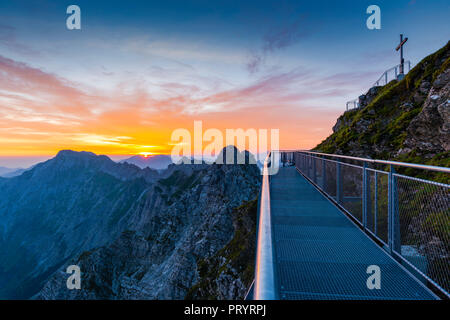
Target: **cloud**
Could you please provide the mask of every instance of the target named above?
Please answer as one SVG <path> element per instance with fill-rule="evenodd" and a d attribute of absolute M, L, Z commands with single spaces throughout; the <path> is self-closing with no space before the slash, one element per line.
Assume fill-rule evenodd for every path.
<path fill-rule="evenodd" d="M 132 139 L 131 137 L 123 136 L 108 136 L 96 134 L 79 133 L 74 135 L 73 135 L 72 139 L 76 141 L 79 141 L 89 145 L 119 145 L 123 143 L 123 141 L 127 141 Z"/>
<path fill-rule="evenodd" d="M 237 52 L 226 47 L 220 47 L 214 46 L 200 42 L 194 42 L 181 39 L 166 39 L 149 41 L 148 37 L 136 37 L 131 39 L 127 39 L 122 46 L 123 51 L 136 53 L 148 57 L 159 57 L 177 64 L 182 68 L 193 69 L 193 67 L 189 64 L 180 61 L 195 61 L 232 64 L 241 63 L 246 57 Z"/>
<path fill-rule="evenodd" d="M 285 25 L 278 29 L 273 29 L 264 35 L 262 48 L 264 52 L 272 52 L 276 50 L 282 49 L 292 45 L 296 43 L 301 39 L 308 34 L 301 27 L 302 19 L 299 19 L 289 24 Z"/>
<path fill-rule="evenodd" d="M 59 113 L 61 117 L 65 118 L 67 114 L 71 114 L 76 113 L 80 115 L 86 115 L 90 114 L 89 107 L 85 102 L 89 95 L 76 88 L 76 84 L 52 74 L 30 66 L 24 63 L 15 61 L 6 57 L 0 56 L 0 87 L 2 92 L 1 97 L 3 101 L 2 108 L 6 108 L 24 113 L 29 112 L 31 113 L 40 110 L 39 114 L 48 114 Z"/>
<path fill-rule="evenodd" d="M 151 83 L 144 79 L 135 80 L 124 78 L 123 83 L 106 91 L 77 83 L 18 61 L 0 56 L 0 129 L 1 134 L 0 149 L 3 154 L 25 154 L 34 150 L 35 154 L 50 154 L 63 147 L 109 154 L 123 154 L 148 151 L 145 146 L 166 146 L 164 150 L 160 148 L 154 152 L 167 152 L 171 132 L 174 128 L 191 126 L 193 120 L 204 120 L 220 128 L 254 127 L 259 128 L 283 128 L 294 137 L 297 130 L 307 131 L 309 126 L 324 128 L 331 126 L 337 114 L 327 111 L 346 95 L 357 87 L 368 74 L 346 73 L 325 76 L 310 68 L 296 68 L 288 71 L 274 70 L 246 85 L 226 84 L 226 86 L 217 85 L 214 91 L 202 83 L 207 82 L 207 75 L 202 81 L 192 78 L 190 83 L 178 81 L 168 77 L 159 82 Z M 311 131 L 304 137 L 310 145 L 323 136 L 324 132 Z M 214 78 L 210 81 L 220 81 Z"/>
<path fill-rule="evenodd" d="M 287 48 L 297 43 L 309 34 L 305 29 L 304 18 L 300 16 L 297 19 L 291 22 L 286 22 L 279 26 L 273 26 L 263 35 L 261 47 L 258 51 L 250 53 L 250 57 L 246 65 L 248 71 L 252 74 L 256 73 L 265 62 L 267 55 L 275 52 L 279 50 Z"/>
<path fill-rule="evenodd" d="M 260 66 L 263 62 L 264 59 L 262 55 L 258 53 L 252 53 L 250 58 L 246 66 L 250 74 L 253 74 L 259 71 Z"/>
<path fill-rule="evenodd" d="M 8 25 L 0 24 L 0 45 L 9 49 L 12 51 L 17 53 L 31 56 L 31 55 L 35 56 L 39 54 L 38 52 L 23 44 L 18 42 L 16 38 L 16 29 Z"/>
<path fill-rule="evenodd" d="M 0 112 L 4 118 L 20 122 L 39 122 L 51 125 L 61 125 L 68 124 L 72 126 L 81 125 L 89 119 L 95 119 L 101 115 L 116 114 L 116 120 L 120 122 L 129 118 L 140 119 L 149 123 L 156 123 L 148 117 L 160 113 L 195 114 L 233 112 L 243 109 L 278 104 L 292 105 L 301 103 L 319 97 L 337 97 L 349 93 L 351 86 L 372 75 L 364 73 L 344 73 L 327 76 L 323 76 L 306 68 L 296 68 L 286 72 L 277 71 L 258 79 L 249 85 L 241 86 L 227 84 L 228 89 L 221 89 L 220 85 L 216 86 L 218 90 L 212 92 L 196 84 L 171 81 L 156 83 L 147 83 L 141 80 L 134 82 L 126 79 L 111 92 L 104 92 L 91 88 L 82 91 L 78 85 L 60 77 L 22 63 L 0 56 Z M 287 45 L 288 42 L 272 44 L 276 47 Z M 118 116 L 122 111 L 126 111 L 124 115 Z M 156 96 L 151 92 L 157 92 Z M 152 91 L 147 90 L 150 86 Z"/>

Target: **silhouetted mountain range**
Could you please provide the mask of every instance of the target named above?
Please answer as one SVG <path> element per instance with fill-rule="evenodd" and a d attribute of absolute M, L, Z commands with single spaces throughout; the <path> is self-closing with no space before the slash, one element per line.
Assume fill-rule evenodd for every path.
<path fill-rule="evenodd" d="M 0 249 L 0 298 L 29 298 L 34 295 L 39 299 L 138 299 L 182 299 L 197 282 L 201 281 L 197 265 L 201 260 L 217 254 L 234 236 L 233 210 L 256 197 L 259 183 L 259 171 L 255 165 L 170 165 L 168 169 L 161 172 L 148 168 L 142 169 L 127 163 L 117 163 L 106 157 L 87 152 L 66 151 L 60 151 L 55 158 L 39 164 L 17 177 L 0 179 Z M 67 275 L 64 268 L 71 264 L 79 264 L 82 270 L 82 290 L 69 291 L 66 287 Z M 233 269 L 234 275 L 228 279 L 230 286 L 236 286 L 235 295 L 227 295 L 222 298 L 241 298 L 250 283 L 242 280 L 243 270 Z M 247 261 L 252 264 L 254 257 L 252 253 Z"/>
<path fill-rule="evenodd" d="M 158 170 L 167 169 L 169 165 L 173 163 L 170 156 L 168 155 L 152 155 L 147 157 L 139 155 L 137 155 L 127 159 L 121 160 L 120 163 L 126 163 L 133 164 L 143 169 L 147 167 L 149 168 Z"/>
<path fill-rule="evenodd" d="M 0 167 L 0 177 L 3 177 L 8 178 L 18 176 L 30 169 L 16 168 L 12 168 Z"/>
<path fill-rule="evenodd" d="M 0 167 L 0 176 L 1 176 L 8 173 L 12 172 L 13 171 L 17 169 L 15 169 L 3 167 Z"/>

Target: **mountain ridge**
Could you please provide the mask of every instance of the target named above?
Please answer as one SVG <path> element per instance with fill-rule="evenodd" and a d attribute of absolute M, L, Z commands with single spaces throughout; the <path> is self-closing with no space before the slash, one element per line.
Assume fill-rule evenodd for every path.
<path fill-rule="evenodd" d="M 2 191 L 0 195 L 0 240 L 2 247 L 9 249 L 0 253 L 0 296 L 9 296 L 22 299 L 31 293 L 39 285 L 28 279 L 34 274 L 43 275 L 58 267 L 72 255 L 93 245 L 100 245 L 111 235 L 117 234 L 126 224 L 129 199 L 136 199 L 155 178 L 145 173 L 137 173 L 138 168 L 119 165 L 103 157 L 96 158 L 91 154 L 80 154 L 63 152 L 54 158 L 39 164 L 20 176 L 0 180 Z M 117 174 L 112 175 L 113 167 L 118 169 Z"/>
<path fill-rule="evenodd" d="M 362 107 L 345 112 L 338 118 L 332 134 L 315 147 L 314 150 L 328 153 L 343 154 L 361 157 L 383 159 L 450 167 L 450 40 L 444 47 L 420 61 L 401 81 L 394 80 L 383 87 L 375 87 L 370 89 L 367 94 L 362 96 Z M 431 178 L 445 182 L 449 179 L 439 174 L 432 174 Z M 409 169 L 410 174 L 416 174 Z"/>
<path fill-rule="evenodd" d="M 232 209 L 255 197 L 259 183 L 259 171 L 256 166 L 242 165 L 172 165 L 162 173 L 148 168 L 142 169 L 127 163 L 116 163 L 105 156 L 98 156 L 92 153 L 63 150 L 53 158 L 37 165 L 20 176 L 6 179 L 0 178 L 0 186 L 3 191 L 0 195 L 0 246 L 9 250 L 0 251 L 0 297 L 24 299 L 33 296 L 37 299 L 83 298 L 102 299 L 130 298 L 135 299 L 184 298 L 189 288 L 198 281 L 197 261 L 215 253 L 233 237 Z M 89 284 L 81 296 L 67 296 L 65 267 L 75 262 L 81 264 L 85 276 L 84 283 Z M 235 277 L 241 292 L 245 292 L 243 282 L 239 282 L 240 273 L 236 273 Z M 111 274 L 104 276 L 92 271 L 89 267 Z M 110 269 L 110 259 L 116 260 L 115 271 Z M 131 270 L 138 273 L 131 277 L 123 274 Z M 145 263 L 138 258 L 144 252 L 146 256 Z M 147 276 L 144 280 L 141 276 L 144 271 Z M 183 259 L 187 259 L 185 264 L 179 264 Z M 120 286 L 111 287 L 112 282 Z M 181 289 L 177 283 L 184 283 Z"/>
<path fill-rule="evenodd" d="M 79 265 L 83 273 L 82 281 L 88 286 L 83 290 L 68 291 L 65 286 L 66 276 L 63 266 L 50 278 L 39 293 L 33 297 L 37 299 L 183 299 L 191 287 L 201 280 L 198 261 L 215 254 L 233 239 L 234 230 L 231 214 L 232 210 L 255 197 L 258 189 L 260 173 L 256 165 L 230 165 L 214 164 L 184 165 L 171 165 L 171 175 L 158 181 L 135 202 L 134 212 L 126 230 L 108 244 L 82 253 L 67 263 Z M 240 279 L 243 275 L 241 271 L 234 274 L 230 281 L 238 289 L 225 297 L 229 299 L 242 298 L 247 289 L 248 283 Z M 255 258 L 252 253 L 243 263 L 249 263 Z"/>

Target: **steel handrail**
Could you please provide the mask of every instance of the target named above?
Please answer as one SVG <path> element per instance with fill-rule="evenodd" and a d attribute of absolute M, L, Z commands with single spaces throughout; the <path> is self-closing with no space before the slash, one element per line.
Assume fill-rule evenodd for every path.
<path fill-rule="evenodd" d="M 372 87 L 379 86 L 380 81 L 384 79 L 382 78 L 385 78 L 385 84 L 389 83 L 387 81 L 388 76 L 387 76 L 390 72 L 395 71 L 395 76 L 398 76 L 400 71 L 401 63 L 397 65 L 387 70 L 380 76 L 378 80 L 373 83 Z M 404 60 L 404 65 L 407 64 L 408 66 L 408 72 L 403 71 L 404 74 L 409 72 L 411 69 L 411 61 L 409 60 L 405 61 Z M 397 68 L 399 71 L 399 72 L 397 72 Z"/>
<path fill-rule="evenodd" d="M 417 169 L 421 169 L 435 171 L 439 172 L 450 173 L 450 168 L 446 167 L 435 166 L 418 164 L 401 162 L 394 161 L 388 160 L 382 160 L 365 158 L 349 156 L 325 153 L 309 151 L 310 150 L 282 150 L 282 152 L 300 152 L 317 155 L 352 160 L 361 161 L 369 163 L 375 163 L 389 165 L 408 167 Z"/>
<path fill-rule="evenodd" d="M 414 262 L 409 260 L 402 255 L 401 219 L 400 204 L 400 192 L 407 191 L 399 188 L 398 178 L 408 179 L 450 190 L 450 185 L 403 175 L 396 173 L 395 166 L 399 166 L 450 173 L 450 168 L 392 161 L 386 160 L 371 159 L 303 150 L 284 150 L 280 152 L 295 154 L 296 168 L 314 185 L 325 194 L 345 212 L 367 233 L 377 240 L 389 254 L 413 271 L 414 275 L 432 286 L 440 296 L 450 297 L 449 293 L 435 277 L 419 268 Z M 355 217 L 354 211 L 350 208 L 345 207 L 344 202 L 349 201 L 349 197 L 345 197 L 343 186 L 344 180 L 341 169 L 342 165 L 360 168 L 362 176 L 362 184 L 356 197 L 361 203 L 359 215 Z M 379 190 L 377 186 L 377 173 L 387 174 L 387 191 L 384 186 L 384 195 L 387 199 L 387 208 L 383 209 L 388 212 L 385 217 L 387 224 L 387 238 L 380 238 L 377 232 L 378 194 Z M 367 163 L 377 163 L 391 166 L 388 171 L 376 170 L 368 167 Z M 339 158 L 362 162 L 362 167 L 339 160 Z M 326 163 L 335 163 L 335 172 L 327 170 Z M 369 171 L 375 171 L 374 181 L 375 185 L 373 190 Z M 322 163 L 319 170 L 316 166 L 316 159 Z M 439 209 L 430 208 L 431 214 Z M 331 174 L 332 178 L 327 180 L 326 175 Z M 368 223 L 368 218 L 372 219 L 373 225 Z M 443 208 L 443 212 L 449 209 L 447 204 L 447 209 Z"/>
<path fill-rule="evenodd" d="M 269 167 L 271 153 L 269 153 L 264 162 L 263 175 L 263 179 L 261 195 L 259 218 L 257 249 L 255 272 L 254 295 L 254 300 L 275 300 L 276 298 L 275 280 L 273 254 L 271 217 L 270 204 Z"/>
<path fill-rule="evenodd" d="M 381 83 L 384 79 L 385 85 L 389 84 L 388 83 L 388 78 L 391 79 L 388 75 L 394 71 L 395 75 L 395 79 L 399 79 L 397 78 L 398 76 L 401 68 L 401 64 L 399 64 L 383 72 L 381 76 L 372 84 L 371 88 L 380 86 L 380 81 Z M 359 98 L 355 98 L 357 99 L 351 100 L 346 102 L 346 111 L 348 111 L 360 107 L 359 102 Z M 403 70 L 403 74 L 404 74 L 408 73 L 411 69 L 411 60 L 406 60 L 408 61 L 404 61 L 404 65 L 408 65 L 408 71 Z M 349 109 L 349 104 L 353 104 L 354 107 Z M 398 70 L 399 72 L 396 71 Z"/>

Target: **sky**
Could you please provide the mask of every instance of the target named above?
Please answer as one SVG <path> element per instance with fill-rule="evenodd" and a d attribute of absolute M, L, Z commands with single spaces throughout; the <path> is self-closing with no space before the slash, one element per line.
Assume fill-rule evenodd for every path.
<path fill-rule="evenodd" d="M 450 33 L 448 18 L 450 2 L 437 0 L 357 1 L 242 1 L 224 0 L 173 1 L 41 1 L 1 0 L 0 5 L 0 166 L 25 167 L 54 156 L 61 149 L 83 150 L 109 155 L 114 159 L 140 154 L 170 153 L 174 143 L 171 138 L 172 131 L 179 128 L 193 129 L 193 121 L 202 121 L 203 129 L 216 128 L 222 131 L 235 128 L 279 129 L 281 149 L 313 148 L 330 134 L 338 116 L 345 110 L 345 102 L 367 91 L 375 80 L 387 69 L 399 63 L 399 55 L 394 49 L 399 41 L 399 34 L 404 33 L 409 39 L 405 47 L 405 59 L 415 64 L 447 43 Z M 68 30 L 66 26 L 66 8 L 74 3 L 81 8 L 81 30 Z M 366 8 L 373 3 L 381 8 L 381 30 L 368 30 Z"/>

